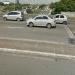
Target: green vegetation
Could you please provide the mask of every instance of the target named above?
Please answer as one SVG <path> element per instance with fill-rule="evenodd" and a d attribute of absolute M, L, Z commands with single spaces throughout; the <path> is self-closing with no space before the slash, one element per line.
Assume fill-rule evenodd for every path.
<path fill-rule="evenodd" d="M 0 4 L 0 6 L 3 6 L 4 5 L 1 1 Z"/>
<path fill-rule="evenodd" d="M 9 4 L 4 5 L 1 3 L 0 2 L 0 7 L 3 9 L 0 11 L 4 12 L 9 11 L 18 10 L 27 9 L 27 12 L 30 13 L 33 11 L 30 9 L 30 4 L 16 4 L 12 3 L 8 5 Z"/>
<path fill-rule="evenodd" d="M 22 10 L 26 9 L 26 10 L 28 14 L 32 14 L 34 11 L 34 14 L 36 14 L 40 12 L 42 10 L 40 9 L 44 9 L 42 8 L 46 6 L 44 5 L 38 5 L 26 4 L 19 4 L 21 3 L 17 4 L 12 3 L 8 5 L 9 4 L 4 5 L 1 3 L 0 2 L 1 11 L 0 9 L 1 12 L 5 12 L 17 10 Z"/>
<path fill-rule="evenodd" d="M 39 9 L 42 9 L 47 5 L 43 4 L 39 6 Z"/>
<path fill-rule="evenodd" d="M 14 3 L 8 5 L 4 5 L 4 7 L 3 11 L 7 11 L 16 10 L 22 10 L 23 5 L 21 4 L 12 4 Z"/>
<path fill-rule="evenodd" d="M 68 12 L 66 11 L 74 12 L 75 10 L 75 0 L 62 0 L 59 2 L 53 3 L 51 4 L 51 8 L 54 9 L 54 12 L 59 12 L 63 11 Z"/>
<path fill-rule="evenodd" d="M 63 12 L 61 11 L 69 12 L 67 11 L 74 12 L 75 12 L 75 0 L 61 0 L 58 2 L 49 4 L 49 5 L 44 4 L 40 5 L 24 4 L 16 3 L 17 4 L 12 3 L 8 5 L 4 5 L 1 1 L 0 4 L 0 9 L 1 7 L 0 11 L 5 12 L 15 10 L 21 10 L 26 9 L 27 13 L 32 14 L 32 13 L 37 14 L 41 12 L 43 11 L 41 10 L 45 10 L 46 6 L 48 6 L 50 11 L 51 8 L 53 10 L 52 14 L 59 13 Z"/>

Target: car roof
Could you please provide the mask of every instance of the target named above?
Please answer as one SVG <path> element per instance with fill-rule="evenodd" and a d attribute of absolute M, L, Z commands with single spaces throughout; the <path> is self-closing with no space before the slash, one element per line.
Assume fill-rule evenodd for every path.
<path fill-rule="evenodd" d="M 40 17 L 47 16 L 48 18 L 48 15 L 38 15 L 35 17 Z"/>
<path fill-rule="evenodd" d="M 22 11 L 9 11 L 12 12 L 19 12 L 20 13 Z"/>

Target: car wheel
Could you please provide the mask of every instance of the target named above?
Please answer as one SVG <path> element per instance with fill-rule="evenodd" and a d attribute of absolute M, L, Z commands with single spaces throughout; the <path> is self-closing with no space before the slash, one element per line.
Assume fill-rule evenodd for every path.
<path fill-rule="evenodd" d="M 5 21 L 8 19 L 5 17 L 2 19 Z"/>
<path fill-rule="evenodd" d="M 31 21 L 29 24 L 29 27 L 33 27 L 34 25 Z"/>
<path fill-rule="evenodd" d="M 49 28 L 51 28 L 51 24 L 49 24 L 51 23 L 47 24 L 47 28 L 51 29 Z"/>
<path fill-rule="evenodd" d="M 64 21 L 63 24 L 67 25 L 67 21 Z"/>
<path fill-rule="evenodd" d="M 17 21 L 20 21 L 20 18 L 17 18 Z"/>

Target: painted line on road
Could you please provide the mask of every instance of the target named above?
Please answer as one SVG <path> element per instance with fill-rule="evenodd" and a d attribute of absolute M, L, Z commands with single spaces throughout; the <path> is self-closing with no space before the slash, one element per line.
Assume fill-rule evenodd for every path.
<path fill-rule="evenodd" d="M 68 26 L 65 26 L 65 30 L 66 30 L 70 38 L 74 38 L 74 36 L 72 32 Z"/>
<path fill-rule="evenodd" d="M 35 51 L 26 50 L 22 50 L 12 49 L 4 48 L 0 48 L 0 51 L 3 52 L 9 52 L 14 54 L 15 53 L 21 53 L 26 54 L 33 55 L 37 56 L 36 55 L 40 56 L 41 55 L 42 56 L 49 57 L 53 56 L 51 57 L 56 57 L 66 59 L 75 59 L 75 56 L 71 55 L 69 55 L 59 54 L 51 53 L 47 52 L 49 53 L 45 52 Z"/>
<path fill-rule="evenodd" d="M 30 42 L 43 43 L 50 44 L 54 44 L 67 45 L 71 46 L 73 45 L 62 43 L 64 42 L 59 42 L 51 41 L 41 40 L 37 40 L 29 39 L 17 38 L 5 37 L 0 37 L 1 40 L 5 40 L 16 41 L 25 41 Z"/>

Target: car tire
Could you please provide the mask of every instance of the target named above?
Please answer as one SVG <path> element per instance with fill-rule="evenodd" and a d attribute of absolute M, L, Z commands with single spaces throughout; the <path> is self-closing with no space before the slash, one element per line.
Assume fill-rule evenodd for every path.
<path fill-rule="evenodd" d="M 5 21 L 8 19 L 5 17 L 2 19 Z"/>
<path fill-rule="evenodd" d="M 48 29 L 52 29 L 50 28 L 52 27 L 50 23 L 48 23 L 47 26 Z"/>
<path fill-rule="evenodd" d="M 31 21 L 29 24 L 29 27 L 33 27 L 34 25 Z"/>
<path fill-rule="evenodd" d="M 18 18 L 17 17 L 17 21 L 20 21 L 22 19 Z"/>
<path fill-rule="evenodd" d="M 63 24 L 67 25 L 67 21 L 64 21 Z"/>

